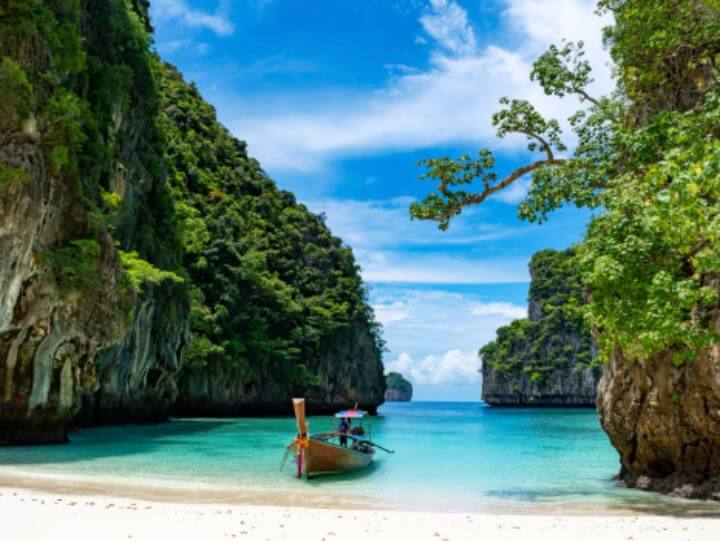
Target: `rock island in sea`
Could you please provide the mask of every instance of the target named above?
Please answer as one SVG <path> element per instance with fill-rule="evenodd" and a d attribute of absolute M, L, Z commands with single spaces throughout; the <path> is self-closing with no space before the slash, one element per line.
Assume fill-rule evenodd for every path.
<path fill-rule="evenodd" d="M 405 378 L 398 372 L 389 372 L 386 377 L 386 382 L 385 401 L 407 402 L 412 400 L 413 392 L 413 388 L 412 383 Z"/>
<path fill-rule="evenodd" d="M 588 328 L 577 309 L 582 302 L 582 288 L 579 277 L 572 264 L 573 251 L 544 250 L 535 254 L 530 263 L 531 282 L 529 292 L 528 318 L 516 320 L 509 325 L 498 329 L 496 340 L 481 348 L 483 381 L 482 399 L 489 404 L 500 406 L 594 406 L 602 369 L 596 361 L 597 353 Z"/>

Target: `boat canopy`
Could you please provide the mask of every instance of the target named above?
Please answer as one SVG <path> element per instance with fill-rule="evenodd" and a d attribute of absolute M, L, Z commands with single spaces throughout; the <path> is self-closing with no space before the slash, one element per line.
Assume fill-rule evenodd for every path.
<path fill-rule="evenodd" d="M 369 414 L 365 411 L 356 409 L 350 409 L 348 410 L 344 410 L 339 412 L 334 416 L 337 418 L 346 418 L 353 419 L 362 418 Z"/>

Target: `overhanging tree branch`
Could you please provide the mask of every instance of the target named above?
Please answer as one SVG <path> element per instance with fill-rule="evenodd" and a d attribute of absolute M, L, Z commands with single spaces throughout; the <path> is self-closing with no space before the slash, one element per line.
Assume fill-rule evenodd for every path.
<path fill-rule="evenodd" d="M 444 175 L 437 187 L 438 191 L 443 197 L 433 194 L 429 195 L 422 202 L 411 205 L 411 218 L 439 222 L 442 230 L 447 229 L 450 219 L 459 214 L 464 207 L 481 204 L 490 196 L 506 188 L 524 176 L 544 166 L 557 166 L 565 163 L 569 160 L 552 158 L 545 160 L 540 160 L 518 168 L 498 182 L 493 184 L 485 181 L 483 191 L 476 193 L 469 193 L 462 191 L 454 191 L 450 189 L 451 185 L 457 184 L 453 179 Z M 553 153 L 548 149 L 551 157 Z"/>
<path fill-rule="evenodd" d="M 521 206 L 521 215 L 535 220 L 535 212 L 544 213 L 560 201 L 570 198 L 585 203 L 595 200 L 595 190 L 591 184 L 603 174 L 596 166 L 593 156 L 604 143 L 597 137 L 601 126 L 616 119 L 611 100 L 593 98 L 585 89 L 591 82 L 591 67 L 584 57 L 583 43 L 564 42 L 560 48 L 553 45 L 534 63 L 531 78 L 539 82 L 546 94 L 561 97 L 573 93 L 594 106 L 588 110 L 582 109 L 570 118 L 570 122 L 578 136 L 579 141 L 575 160 L 557 159 L 554 155 L 567 149 L 560 138 L 561 131 L 557 119 L 545 120 L 528 101 L 503 98 L 499 101 L 505 107 L 493 115 L 493 125 L 497 127 L 497 137 L 502 138 L 509 134 L 520 134 L 527 137 L 529 151 L 539 151 L 545 154 L 545 159 L 530 163 L 513 171 L 499 181 L 493 170 L 496 161 L 488 149 L 481 150 L 476 161 L 466 154 L 455 160 L 448 158 L 431 159 L 420 162 L 429 169 L 421 178 L 438 180 L 435 193 L 429 195 L 420 202 L 411 205 L 410 214 L 413 219 L 438 221 L 441 230 L 447 229 L 450 219 L 459 214 L 464 207 L 483 203 L 490 196 L 506 188 L 527 174 L 534 173 L 534 180 L 548 185 L 560 179 L 559 185 L 551 190 L 553 197 L 529 197 L 530 204 Z M 579 188 L 570 188 L 562 182 L 563 174 L 554 167 L 567 166 L 566 174 L 578 173 L 572 168 L 578 166 L 585 183 Z M 477 180 L 482 183 L 482 191 L 470 193 L 461 187 Z"/>
<path fill-rule="evenodd" d="M 524 134 L 528 140 L 528 150 L 544 152 L 546 159 L 536 161 L 517 169 L 498 181 L 497 176 L 494 171 L 495 160 L 489 149 L 481 150 L 476 160 L 472 160 L 468 154 L 454 160 L 447 158 L 431 159 L 420 162 L 429 169 L 421 178 L 437 179 L 436 193 L 429 195 L 421 202 L 411 205 L 410 212 L 412 218 L 439 222 L 439 227 L 444 230 L 448 227 L 450 219 L 460 213 L 464 207 L 482 203 L 491 195 L 504 189 L 522 177 L 542 167 L 559 165 L 567 160 L 555 158 L 555 149 L 562 151 L 565 147 L 560 139 L 560 129 L 557 120 L 545 120 L 530 103 L 524 100 L 510 100 L 502 97 L 500 103 L 507 106 L 493 115 L 493 123 L 497 128 L 497 136 L 502 138 L 509 134 Z M 463 190 L 460 186 L 470 184 L 479 179 L 482 185 L 482 191 L 474 193 Z"/>

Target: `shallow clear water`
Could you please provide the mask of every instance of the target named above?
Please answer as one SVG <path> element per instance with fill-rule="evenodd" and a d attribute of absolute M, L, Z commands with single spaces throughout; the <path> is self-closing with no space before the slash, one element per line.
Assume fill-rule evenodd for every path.
<path fill-rule="evenodd" d="M 711 512 L 719 508 L 711 504 L 689 504 L 682 501 L 616 487 L 611 478 L 619 469 L 618 457 L 600 428 L 595 411 L 579 409 L 509 409 L 491 408 L 479 403 L 392 403 L 384 405 L 373 422 L 373 440 L 396 451 L 394 455 L 379 452 L 372 468 L 349 475 L 320 478 L 308 481 L 294 479 L 292 463 L 280 470 L 284 447 L 295 434 L 293 418 L 176 420 L 163 425 L 94 428 L 73 433 L 71 445 L 0 448 L 0 472 L 31 472 L 37 474 L 57 474 L 149 484 L 238 489 L 251 488 L 353 497 L 370 497 L 379 504 L 411 508 L 455 510 L 632 511 L 683 513 L 696 511 Z M 331 429 L 332 420 L 328 417 L 310 418 L 312 433 Z"/>

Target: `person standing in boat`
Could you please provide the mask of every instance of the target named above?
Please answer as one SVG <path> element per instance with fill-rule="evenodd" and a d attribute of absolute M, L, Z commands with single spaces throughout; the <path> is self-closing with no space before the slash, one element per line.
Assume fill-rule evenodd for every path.
<path fill-rule="evenodd" d="M 347 435 L 350 429 L 350 424 L 347 419 L 343 417 L 340 422 L 339 426 L 340 440 L 340 445 L 343 447 L 347 447 L 347 439 L 348 441 Z"/>

